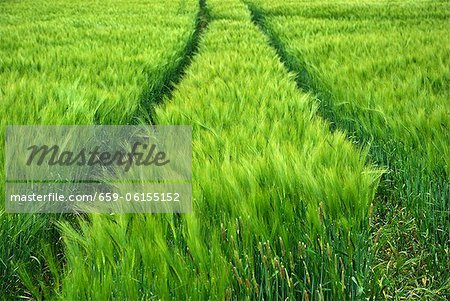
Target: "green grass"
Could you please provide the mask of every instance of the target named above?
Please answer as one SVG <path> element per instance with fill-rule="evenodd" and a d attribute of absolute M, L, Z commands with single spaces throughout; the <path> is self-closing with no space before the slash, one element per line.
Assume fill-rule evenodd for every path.
<path fill-rule="evenodd" d="M 414 1 L 385 3 L 365 1 L 339 3 L 323 1 L 279 4 L 273 1 L 255 1 L 251 2 L 255 17 L 270 37 L 272 43 L 289 69 L 296 72 L 299 86 L 316 94 L 321 102 L 321 115 L 332 122 L 335 128 L 346 130 L 351 139 L 370 146 L 370 158 L 389 169 L 379 187 L 376 201 L 377 217 L 373 227 L 376 258 L 372 268 L 374 273 L 370 286 L 371 295 L 389 299 L 427 298 L 444 299 L 449 297 L 450 275 L 448 270 L 450 234 L 450 110 L 448 105 L 450 77 L 449 1 Z"/>
<path fill-rule="evenodd" d="M 0 113 L 3 117 L 0 122 L 0 138 L 4 140 L 5 126 L 11 124 L 119 124 L 137 123 L 136 119 L 148 118 L 151 103 L 161 99 L 179 75 L 180 71 L 195 46 L 198 3 L 192 0 L 174 1 L 169 4 L 159 1 L 73 1 L 60 0 L 56 1 L 0 1 Z M 56 215 L 9 215 L 0 210 L 0 236 L 4 241 L 0 246 L 0 296 L 7 299 L 34 296 L 48 297 L 49 291 L 45 289 L 47 283 L 52 284 L 55 273 L 51 268 L 53 258 L 58 267 L 64 262 L 59 234 L 54 225 L 61 217 Z M 4 184 L 0 184 L 0 190 L 3 208 Z M 4 148 L 1 147 L 0 161 L 4 161 Z M 4 182 L 3 170 L 0 174 L 0 180 Z M 47 254 L 41 251 L 48 248 Z M 71 221 L 77 217 L 68 217 Z"/>
<path fill-rule="evenodd" d="M 359 297 L 367 270 L 370 206 L 380 174 L 378 170 L 365 166 L 366 150 L 362 150 L 345 139 L 344 133 L 330 131 L 327 123 L 316 116 L 317 101 L 310 95 L 299 92 L 292 77 L 278 60 L 275 51 L 269 47 L 264 36 L 251 21 L 250 13 L 242 2 L 236 1 L 208 1 L 208 10 L 210 17 L 208 28 L 200 43 L 198 52 L 184 79 L 164 105 L 155 110 L 155 119 L 158 124 L 193 124 L 193 183 L 194 213 L 189 215 L 133 215 L 95 216 L 89 221 L 81 222 L 81 233 L 64 224 L 63 228 L 67 266 L 61 294 L 64 299 L 152 298 L 161 299 L 265 299 L 299 299 L 307 295 L 312 300 L 326 298 L 349 299 Z"/>
<path fill-rule="evenodd" d="M 148 123 L 193 126 L 193 214 L 92 214 L 79 216 L 7 214 L 0 208 L 0 299 L 73 300 L 375 300 L 445 300 L 450 298 L 449 256 L 450 234 L 450 115 L 449 107 L 450 45 L 448 37 L 450 11 L 448 1 L 357 1 L 195 0 L 71 1 L 65 0 L 51 1 L 0 1 L 0 88 L 1 138 L 7 124 L 125 124 Z M 3 146 L 0 157 L 4 161 Z"/>

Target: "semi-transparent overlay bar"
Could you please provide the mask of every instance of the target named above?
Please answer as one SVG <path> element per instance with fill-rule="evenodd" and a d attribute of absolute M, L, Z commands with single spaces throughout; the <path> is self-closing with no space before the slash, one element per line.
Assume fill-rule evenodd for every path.
<path fill-rule="evenodd" d="M 192 150 L 192 126 L 165 126 L 129 125 L 127 126 L 7 126 L 5 148 L 6 190 L 5 209 L 9 212 L 189 212 L 191 208 Z"/>

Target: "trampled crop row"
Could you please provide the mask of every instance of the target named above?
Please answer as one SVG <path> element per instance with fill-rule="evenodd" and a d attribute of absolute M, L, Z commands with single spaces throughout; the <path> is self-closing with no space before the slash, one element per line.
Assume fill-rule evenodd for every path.
<path fill-rule="evenodd" d="M 364 164 L 366 151 L 356 148 L 339 130 L 331 134 L 328 124 L 316 115 L 317 103 L 311 95 L 298 92 L 293 75 L 288 73 L 260 30 L 252 23 L 249 10 L 238 0 L 208 1 L 209 25 L 200 43 L 198 53 L 183 80 L 165 104 L 155 110 L 155 119 L 158 124 L 193 124 L 193 172 L 194 213 L 182 216 L 170 215 L 165 216 L 145 215 L 94 216 L 91 222 L 82 222 L 81 233 L 64 225 L 67 265 L 62 294 L 67 299 L 86 297 L 94 299 L 127 298 L 196 299 L 241 299 L 246 296 L 252 299 L 298 299 L 309 296 L 310 301 L 322 297 L 345 299 L 358 295 L 359 283 L 368 270 L 366 263 L 370 206 L 380 174 L 378 170 Z"/>
<path fill-rule="evenodd" d="M 377 222 L 373 225 L 376 260 L 373 264 L 373 277 L 367 290 L 379 297 L 407 298 L 417 296 L 436 299 L 449 297 L 450 274 L 448 270 L 450 235 L 450 107 L 448 101 L 450 97 L 450 42 L 449 38 L 450 8 L 448 1 L 423 2 L 419 1 L 385 2 L 355 1 L 348 4 L 324 1 L 306 2 L 289 1 L 281 3 L 269 0 L 251 0 L 255 17 L 268 34 L 289 69 L 299 74 L 297 81 L 304 89 L 314 92 L 321 100 L 321 115 L 333 122 L 334 127 L 346 130 L 353 139 L 370 145 L 370 156 L 373 161 L 388 168 L 377 194 Z"/>
<path fill-rule="evenodd" d="M 58 1 L 1 1 L 0 6 L 0 116 L 0 137 L 4 140 L 5 125 L 10 124 L 120 124 L 135 122 L 132 118 L 145 118 L 153 100 L 158 99 L 179 71 L 180 66 L 191 48 L 195 38 L 196 18 L 199 7 L 196 0 L 172 1 L 168 4 L 164 1 L 151 1 L 139 0 L 128 3 L 115 0 L 104 2 L 62 0 Z M 53 269 L 61 262 L 61 243 L 53 222 L 59 217 L 47 215 L 8 215 L 0 208 L 0 263 L 0 296 L 9 299 L 26 290 L 37 296 L 46 296 L 46 290 L 39 292 L 39 287 L 52 277 L 45 259 L 54 257 Z M 0 193 L 3 207 L 4 187 L 1 183 Z M 0 149 L 0 161 L 4 161 L 3 145 Z M 0 181 L 4 182 L 4 168 L 0 174 Z"/>

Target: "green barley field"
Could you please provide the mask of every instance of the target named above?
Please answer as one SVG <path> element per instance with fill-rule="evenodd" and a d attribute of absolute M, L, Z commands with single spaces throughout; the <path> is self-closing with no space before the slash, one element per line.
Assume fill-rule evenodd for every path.
<path fill-rule="evenodd" d="M 450 1 L 294 0 L 98 0 L 0 0 L 0 136 L 4 142 L 7 125 L 125 125 L 129 124 L 192 125 L 193 211 L 183 214 L 14 214 L 5 212 L 5 171 L 0 171 L 0 300 L 440 300 L 450 300 Z M 0 144 L 0 160 L 5 165 L 4 143 Z"/>

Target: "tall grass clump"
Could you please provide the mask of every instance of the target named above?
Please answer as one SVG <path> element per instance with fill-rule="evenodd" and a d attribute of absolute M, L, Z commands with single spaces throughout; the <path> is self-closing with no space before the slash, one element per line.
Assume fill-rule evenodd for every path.
<path fill-rule="evenodd" d="M 363 145 L 370 145 L 369 158 L 388 169 L 377 192 L 375 207 L 377 213 L 372 228 L 376 260 L 371 264 L 373 273 L 368 296 L 396 300 L 417 298 L 444 300 L 450 298 L 450 273 L 448 268 L 450 259 L 450 108 L 448 101 L 450 94 L 450 42 L 449 38 L 450 8 L 448 1 L 414 1 L 388 2 L 354 1 L 347 3 L 324 1 L 295 2 L 289 1 L 281 3 L 269 0 L 252 0 L 251 5 L 256 19 L 268 35 L 287 67 L 297 73 L 297 82 L 303 89 L 314 92 L 320 100 L 320 114 L 333 123 L 333 128 L 344 130 L 351 139 Z"/>
<path fill-rule="evenodd" d="M 136 119 L 144 118 L 151 104 L 161 99 L 179 75 L 181 68 L 192 51 L 195 38 L 198 4 L 196 0 L 158 1 L 139 0 L 128 2 L 112 0 L 104 1 L 25 1 L 0 1 L 0 116 L 0 138 L 3 142 L 6 125 L 115 124 L 136 123 Z M 62 218 L 54 214 L 37 215 L 4 213 L 5 186 L 0 184 L 0 238 L 0 298 L 11 299 L 25 298 L 48 299 L 52 292 L 51 286 L 59 287 L 58 271 L 64 262 L 60 235 L 53 224 Z M 0 160 L 4 166 L 4 147 L 0 146 Z M 0 174 L 0 181 L 4 184 L 5 176 L 3 170 Z M 74 221 L 76 216 L 63 219 Z"/>
<path fill-rule="evenodd" d="M 193 213 L 156 215 L 146 214 L 93 215 L 89 221 L 80 220 L 79 230 L 66 223 L 61 224 L 65 244 L 66 266 L 61 293 L 62 299 L 149 299 L 238 300 L 242 299 L 271 300 L 277 299 L 306 300 L 356 300 L 364 294 L 366 278 L 368 274 L 371 204 L 380 175 L 379 170 L 365 164 L 368 150 L 354 145 L 339 131 L 331 132 L 328 123 L 318 117 L 316 99 L 310 94 L 300 93 L 295 84 L 294 76 L 286 70 L 264 36 L 252 22 L 250 12 L 239 0 L 207 1 L 208 26 L 200 42 L 198 52 L 183 79 L 163 105 L 155 108 L 154 120 L 157 124 L 174 125 L 191 124 L 193 128 Z"/>

